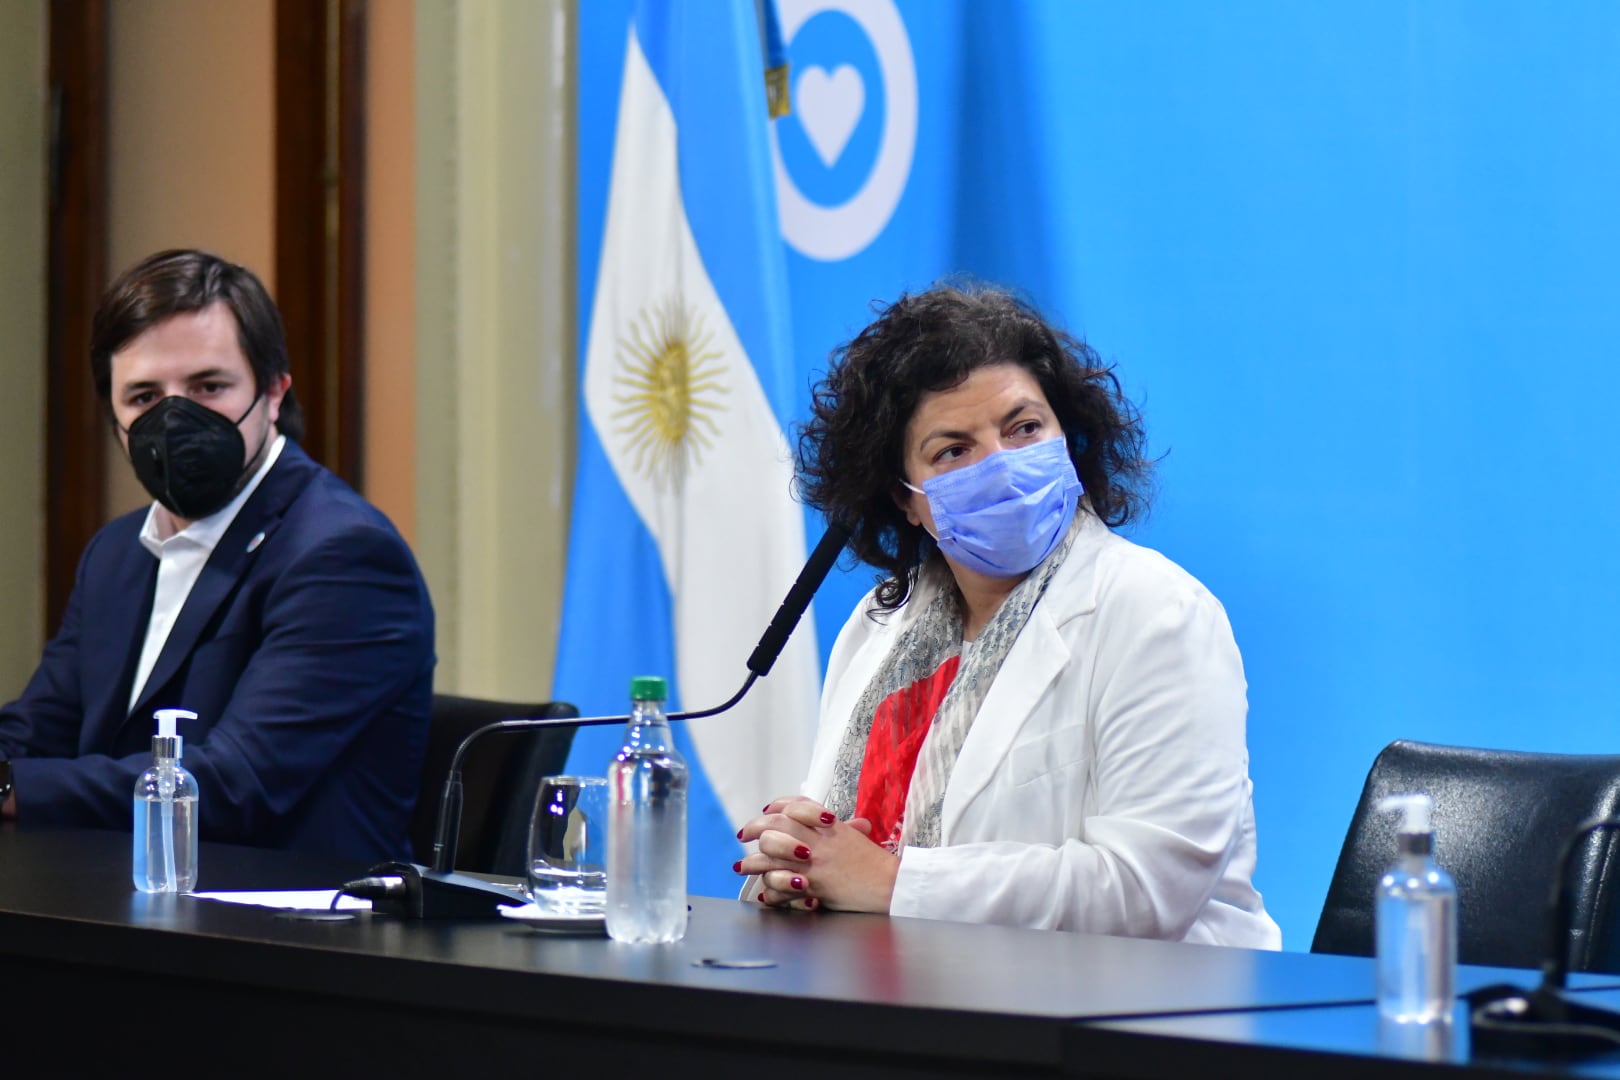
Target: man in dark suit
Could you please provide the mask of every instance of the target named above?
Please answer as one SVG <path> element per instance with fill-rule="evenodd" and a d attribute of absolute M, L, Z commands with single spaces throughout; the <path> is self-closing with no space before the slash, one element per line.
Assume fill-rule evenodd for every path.
<path fill-rule="evenodd" d="M 202 251 L 170 251 L 145 259 L 112 284 L 95 317 L 91 361 L 95 382 L 137 475 L 156 501 L 105 526 L 84 551 L 64 619 L 21 697 L 0 710 L 0 797 L 0 816 L 31 824 L 130 828 L 135 779 L 149 763 L 156 708 L 184 708 L 198 715 L 180 724 L 185 766 L 198 779 L 201 838 L 378 860 L 409 857 L 407 829 L 420 780 L 430 710 L 434 628 L 426 587 L 408 547 L 384 516 L 300 449 L 301 415 L 293 395 L 280 316 L 256 276 Z"/>

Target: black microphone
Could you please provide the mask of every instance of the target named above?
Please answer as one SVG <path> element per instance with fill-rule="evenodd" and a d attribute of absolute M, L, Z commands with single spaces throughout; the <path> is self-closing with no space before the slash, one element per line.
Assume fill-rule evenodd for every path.
<path fill-rule="evenodd" d="M 1543 964 L 1541 985 L 1528 993 L 1507 983 L 1485 987 L 1468 995 L 1471 1042 L 1475 1051 L 1562 1059 L 1620 1050 L 1620 1012 L 1578 1002 L 1565 990 L 1570 959 L 1573 900 L 1568 884 L 1570 865 L 1578 845 L 1593 833 L 1620 828 L 1620 817 L 1593 818 L 1579 825 L 1565 843 L 1558 858 L 1549 903 L 1549 948 Z"/>
<path fill-rule="evenodd" d="M 747 661 L 747 666 L 752 673 L 761 677 L 767 675 L 812 599 L 850 538 L 850 530 L 843 524 L 832 522 L 824 534 Z"/>
<path fill-rule="evenodd" d="M 670 721 L 697 719 L 716 715 L 736 706 L 757 679 L 767 675 L 851 535 L 847 527 L 833 522 L 817 545 L 747 661 L 749 674 L 737 692 L 723 704 L 704 710 L 673 713 L 667 717 Z M 495 722 L 475 730 L 462 739 L 451 761 L 436 820 L 432 874 L 453 874 L 459 835 L 462 804 L 462 762 L 467 749 L 482 736 L 492 732 L 530 731 L 555 726 L 581 727 L 628 723 L 629 714 L 578 718 L 517 718 Z"/>

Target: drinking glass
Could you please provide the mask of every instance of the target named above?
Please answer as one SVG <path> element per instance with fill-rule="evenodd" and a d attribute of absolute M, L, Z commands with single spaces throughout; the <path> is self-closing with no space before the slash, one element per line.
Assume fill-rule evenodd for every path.
<path fill-rule="evenodd" d="M 607 782 L 603 777 L 549 776 L 542 779 L 537 792 L 529 835 L 528 856 L 530 898 L 542 913 L 559 916 L 591 916 L 603 914 L 606 879 L 607 811 Z"/>

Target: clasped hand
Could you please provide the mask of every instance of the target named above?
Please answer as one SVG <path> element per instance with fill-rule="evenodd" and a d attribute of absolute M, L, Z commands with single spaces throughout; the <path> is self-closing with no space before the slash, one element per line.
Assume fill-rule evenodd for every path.
<path fill-rule="evenodd" d="M 771 906 L 887 913 L 901 860 L 870 839 L 871 823 L 862 817 L 842 822 L 822 805 L 802 795 L 775 799 L 737 834 L 743 842 L 758 841 L 758 850 L 734 864 L 733 870 L 742 875 L 760 875 L 764 890 L 758 899 Z"/>

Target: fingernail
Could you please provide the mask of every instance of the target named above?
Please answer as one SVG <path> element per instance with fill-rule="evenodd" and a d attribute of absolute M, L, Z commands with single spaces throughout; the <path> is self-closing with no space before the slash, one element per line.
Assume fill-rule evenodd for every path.
<path fill-rule="evenodd" d="M 804 888 L 804 878 L 795 876 L 791 880 L 791 887 L 797 891 L 802 891 Z"/>
<path fill-rule="evenodd" d="M 737 835 L 737 840 L 743 840 L 743 834 L 744 830 L 739 829 Z"/>
<path fill-rule="evenodd" d="M 819 899 L 812 897 L 806 899 L 805 904 L 806 908 L 810 910 L 816 909 L 819 905 Z"/>
<path fill-rule="evenodd" d="M 837 820 L 836 815 L 829 811 L 825 811 L 820 814 L 820 819 L 823 824 L 834 824 Z"/>
<path fill-rule="evenodd" d="M 794 854 L 796 858 L 802 861 L 806 861 L 810 859 L 811 855 L 810 849 L 804 845 L 800 845 L 795 848 Z"/>
<path fill-rule="evenodd" d="M 762 904 L 766 904 L 767 902 L 766 897 L 763 891 L 755 898 Z"/>
<path fill-rule="evenodd" d="M 740 867 L 741 865 L 740 860 L 733 863 L 733 872 L 736 873 L 740 872 Z"/>
<path fill-rule="evenodd" d="M 769 812 L 771 805 L 772 804 L 768 803 L 762 808 L 762 812 Z"/>

